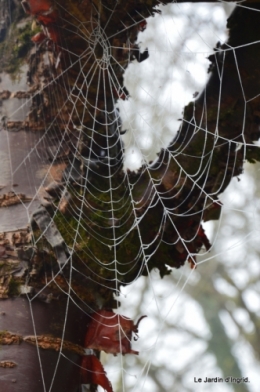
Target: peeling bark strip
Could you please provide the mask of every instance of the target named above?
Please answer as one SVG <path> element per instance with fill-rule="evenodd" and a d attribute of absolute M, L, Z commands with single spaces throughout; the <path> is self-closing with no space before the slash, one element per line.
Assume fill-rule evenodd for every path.
<path fill-rule="evenodd" d="M 60 233 L 55 224 L 53 220 L 47 211 L 44 207 L 40 207 L 33 215 L 33 222 L 35 222 L 44 236 L 50 244 L 55 253 L 58 262 L 62 267 L 68 261 L 69 253 L 63 238 Z"/>
<path fill-rule="evenodd" d="M 58 338 L 47 336 L 28 336 L 23 338 L 23 341 L 29 343 L 33 344 L 45 350 L 53 350 L 58 351 L 63 350 L 72 352 L 82 356 L 85 355 L 85 349 L 82 347 L 65 340 Z"/>
<path fill-rule="evenodd" d="M 49 336 L 42 336 L 44 335 L 36 336 L 25 336 L 17 335 L 7 331 L 0 331 L 0 345 L 20 344 L 23 342 L 29 343 L 37 346 L 45 350 L 53 350 L 58 351 L 63 350 L 70 351 L 79 355 L 85 355 L 85 349 L 79 345 L 70 342 L 62 339 Z"/>
<path fill-rule="evenodd" d="M 23 340 L 22 336 L 14 334 L 10 332 L 6 331 L 0 331 L 0 345 L 6 345 L 17 344 L 21 344 L 21 343 Z"/>
<path fill-rule="evenodd" d="M 33 199 L 21 193 L 19 193 L 17 194 L 13 192 L 10 192 L 2 195 L 0 195 L 0 207 L 8 207 L 16 204 L 23 203 L 27 203 L 31 201 Z"/>
<path fill-rule="evenodd" d="M 12 361 L 7 361 L 7 360 L 5 361 L 0 361 L 0 367 L 3 368 L 12 368 L 18 365 L 16 363 Z"/>

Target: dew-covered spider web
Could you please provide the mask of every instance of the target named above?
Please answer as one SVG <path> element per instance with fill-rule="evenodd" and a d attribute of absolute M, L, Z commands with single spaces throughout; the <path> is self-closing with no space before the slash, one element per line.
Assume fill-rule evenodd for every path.
<path fill-rule="evenodd" d="M 259 320 L 259 245 L 257 163 L 260 157 L 258 149 L 260 108 L 260 17 L 258 4 L 241 3 L 235 7 L 226 3 L 204 4 L 181 4 L 168 1 L 54 0 L 1 0 L 0 5 L 1 130 L 0 135 L 0 385 L 6 392 L 152 391 L 233 391 L 239 383 L 242 391 L 256 391 L 259 384 L 259 350 L 254 341 Z M 220 378 L 214 384 L 195 381 L 201 378 Z"/>

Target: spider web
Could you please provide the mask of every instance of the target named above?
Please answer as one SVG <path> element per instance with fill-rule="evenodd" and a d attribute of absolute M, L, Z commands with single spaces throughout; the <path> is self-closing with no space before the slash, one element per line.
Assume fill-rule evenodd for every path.
<path fill-rule="evenodd" d="M 128 335 L 118 315 L 111 326 L 112 313 L 105 313 L 103 318 L 99 317 L 103 310 L 123 314 L 119 303 L 124 302 L 125 316 L 129 316 L 127 307 L 139 300 L 134 288 L 142 285 L 143 277 L 150 283 L 149 295 L 154 307 L 138 328 L 149 330 L 153 311 L 159 315 L 159 324 L 151 340 L 145 337 L 151 347 L 144 349 L 146 361 L 140 371 L 135 363 L 134 374 L 122 355 L 118 355 L 116 364 L 109 374 L 114 390 L 157 390 L 148 377 L 164 326 L 176 307 L 176 300 L 193 277 L 198 262 L 197 253 L 204 253 L 203 264 L 217 256 L 209 254 L 211 245 L 204 231 L 205 222 L 221 215 L 221 202 L 218 197 L 225 189 L 233 177 L 241 174 L 244 159 L 258 160 L 253 143 L 260 136 L 257 123 L 247 130 L 248 112 L 257 117 L 258 91 L 245 90 L 242 71 L 242 61 L 234 46 L 248 47 L 248 42 L 219 44 L 212 55 L 212 46 L 218 41 L 225 42 L 225 20 L 206 40 L 209 13 L 204 6 L 199 6 L 200 25 L 190 29 L 194 7 L 174 5 L 161 8 L 162 14 L 151 7 L 131 7 L 131 2 L 122 11 L 117 2 L 24 1 L 23 6 L 28 18 L 37 21 L 29 35 L 36 44 L 26 52 L 27 65 L 22 67 L 19 84 L 13 85 L 6 73 L 2 79 L 3 105 L 1 109 L 3 126 L 1 134 L 2 189 L 1 228 L 3 232 L 1 252 L 10 261 L 19 260 L 12 271 L 13 297 L 18 295 L 30 316 L 29 332 L 15 330 L 36 347 L 36 356 L 40 377 L 33 388 L 44 391 L 73 390 L 94 390 L 90 374 L 103 372 L 96 369 L 84 373 L 85 366 L 78 354 L 68 349 L 67 342 L 84 346 L 86 356 L 95 354 L 99 359 L 102 344 L 87 346 L 84 338 L 93 320 L 97 320 L 96 331 L 103 326 L 118 334 L 117 343 L 111 340 L 106 348 L 111 353 L 130 353 L 132 334 Z M 231 52 L 233 56 L 234 83 L 240 88 L 238 99 L 231 102 L 226 91 L 230 86 L 225 72 L 230 63 Z M 22 58 L 27 32 L 22 21 L 19 28 L 20 41 L 14 48 Z M 186 263 L 192 268 L 185 267 L 174 287 L 169 286 L 168 274 Z M 210 92 L 210 82 L 202 93 L 207 79 L 205 71 L 211 62 L 212 82 L 217 78 L 217 91 Z M 51 350 L 54 346 L 48 335 L 56 337 L 56 351 L 50 361 L 42 344 L 42 337 Z M 215 5 L 212 19 L 218 19 L 223 10 L 220 5 Z M 165 279 L 166 293 L 162 292 L 157 280 L 159 276 Z M 3 296 L 11 297 L 9 280 Z M 217 228 L 210 242 L 214 243 L 219 235 Z M 249 241 L 249 234 L 237 243 Z M 191 103 L 182 110 L 198 89 Z M 162 304 L 160 296 L 168 299 Z M 108 364 L 113 362 L 109 355 Z"/>

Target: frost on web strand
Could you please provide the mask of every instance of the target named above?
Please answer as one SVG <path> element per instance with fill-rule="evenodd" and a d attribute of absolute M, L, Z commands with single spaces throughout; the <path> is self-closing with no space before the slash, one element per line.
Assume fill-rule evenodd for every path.
<path fill-rule="evenodd" d="M 177 136 L 168 148 L 161 151 L 156 163 L 142 166 L 137 173 L 122 171 L 124 154 L 120 135 L 123 131 L 116 105 L 118 98 L 128 99 L 123 83 L 123 72 L 131 60 L 145 60 L 147 52 L 141 53 L 136 43 L 137 34 L 145 28 L 145 19 L 154 13 L 157 1 L 124 2 L 123 6 L 111 1 L 21 1 L 25 12 L 39 23 L 30 37 L 36 46 L 23 51 L 29 63 L 28 76 L 29 90 L 19 95 L 29 103 L 29 111 L 23 121 L 4 120 L 5 129 L 37 134 L 38 139 L 22 163 L 29 169 L 33 152 L 37 152 L 45 161 L 45 174 L 34 196 L 17 193 L 15 186 L 10 194 L 2 190 L 1 203 L 2 208 L 22 203 L 26 212 L 29 197 L 40 200 L 41 206 L 33 212 L 31 228 L 19 232 L 2 234 L 0 251 L 4 261 L 1 270 L 1 298 L 18 297 L 15 307 L 23 306 L 31 325 L 21 326 L 20 334 L 34 337 L 11 340 L 9 357 L 25 358 L 27 350 L 38 374 L 43 369 L 37 380 L 47 390 L 60 388 L 64 391 L 82 382 L 100 384 L 104 381 L 106 389 L 110 389 L 109 382 L 95 376 L 104 370 L 88 351 L 88 358 L 81 359 L 86 331 L 95 322 L 95 331 L 104 324 L 108 329 L 109 347 L 99 344 L 102 335 L 96 336 L 93 345 L 85 343 L 87 350 L 105 349 L 115 354 L 119 351 L 126 353 L 132 352 L 130 342 L 136 325 L 131 321 L 125 330 L 121 316 L 114 316 L 111 310 L 119 306 L 115 296 L 121 287 L 156 268 L 162 276 L 181 266 L 188 260 L 193 268 L 196 264 L 196 255 L 202 247 L 211 248 L 200 223 L 219 216 L 221 207 L 218 198 L 233 177 L 241 173 L 245 157 L 251 161 L 259 159 L 258 149 L 252 146 L 253 141 L 259 139 L 259 43 L 260 32 L 257 11 L 238 7 L 229 20 L 230 38 L 227 44 L 217 46 L 211 58 L 210 79 L 203 93 L 184 109 L 183 121 Z M 13 332 L 16 325 L 6 318 L 4 330 Z M 23 346 L 19 357 L 19 349 L 12 351 L 14 342 Z M 92 377 L 80 369 L 93 367 Z M 10 342 L 10 337 L 2 334 L 2 342 Z M 1 98 L 9 100 L 9 92 L 4 91 Z M 68 369 L 68 379 L 62 377 L 63 369 Z M 10 301 L 5 303 L 5 313 L 9 312 Z M 23 366 L 17 358 L 17 368 Z M 50 360 L 56 365 L 47 367 Z"/>

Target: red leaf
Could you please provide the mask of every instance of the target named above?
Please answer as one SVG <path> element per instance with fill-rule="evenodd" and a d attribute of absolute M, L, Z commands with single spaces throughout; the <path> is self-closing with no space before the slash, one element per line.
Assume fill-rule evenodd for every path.
<path fill-rule="evenodd" d="M 56 10 L 54 10 L 52 2 L 48 0 L 23 0 L 22 3 L 24 9 L 26 13 L 30 14 L 37 17 L 38 21 L 42 22 L 45 26 L 55 22 L 57 19 L 58 15 Z"/>
<path fill-rule="evenodd" d="M 140 22 L 138 26 L 139 31 L 143 32 L 146 28 L 147 26 L 147 22 L 148 21 L 144 20 Z"/>
<path fill-rule="evenodd" d="M 201 242 L 205 247 L 208 252 L 212 246 L 209 240 L 206 235 L 204 230 L 202 226 L 200 224 L 199 229 L 197 235 L 197 241 L 201 241 Z"/>
<path fill-rule="evenodd" d="M 125 354 L 129 353 L 132 354 L 138 354 L 138 351 L 132 350 L 131 346 L 132 334 L 138 334 L 138 325 L 142 318 L 147 316 L 142 316 L 135 325 L 133 321 L 130 319 L 117 314 L 111 311 L 101 310 L 94 315 L 89 325 L 85 340 L 85 347 L 95 349 L 100 351 L 102 350 L 107 353 L 111 353 L 115 355 L 118 353 Z"/>
<path fill-rule="evenodd" d="M 23 6 L 27 13 L 29 13 L 33 15 L 36 15 L 42 13 L 48 13 L 50 10 L 52 5 L 50 1 L 48 0 L 23 0 L 22 3 Z"/>
<path fill-rule="evenodd" d="M 188 258 L 188 262 L 190 263 L 190 268 L 192 269 L 196 269 L 196 265 L 197 267 L 196 262 L 196 256 L 193 256 L 193 258 L 191 257 Z"/>
<path fill-rule="evenodd" d="M 95 384 L 100 386 L 105 389 L 105 391 L 109 392 L 113 392 L 113 390 L 110 382 L 107 377 L 106 373 L 103 367 L 103 366 L 99 360 L 95 355 L 87 355 L 83 357 L 82 362 L 82 369 L 81 373 L 82 377 L 82 383 L 87 384 Z"/>
<path fill-rule="evenodd" d="M 38 33 L 31 38 L 31 39 L 34 43 L 39 44 L 44 41 L 47 37 L 46 36 L 43 32 L 40 32 Z"/>

